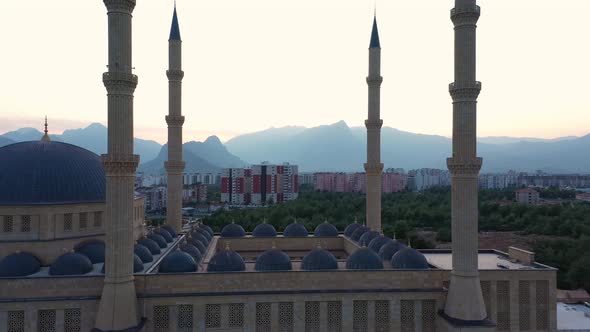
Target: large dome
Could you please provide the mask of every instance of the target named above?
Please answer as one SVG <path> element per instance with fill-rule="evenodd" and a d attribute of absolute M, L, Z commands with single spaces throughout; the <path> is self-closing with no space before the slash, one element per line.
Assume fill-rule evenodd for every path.
<path fill-rule="evenodd" d="M 31 205 L 83 203 L 104 202 L 106 182 L 105 173 L 99 156 L 89 151 L 74 145 L 59 142 L 32 141 L 13 144 L 0 148 L 0 205 Z"/>

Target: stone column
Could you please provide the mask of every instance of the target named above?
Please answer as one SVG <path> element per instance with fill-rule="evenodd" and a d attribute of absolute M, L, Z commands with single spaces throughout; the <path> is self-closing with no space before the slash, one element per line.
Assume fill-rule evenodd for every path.
<path fill-rule="evenodd" d="M 103 74 L 103 81 L 108 93 L 108 153 L 102 157 L 106 175 L 106 236 L 105 241 L 106 247 L 105 276 L 104 285 L 96 320 L 96 328 L 105 331 L 116 331 L 138 326 L 138 314 L 133 272 L 134 241 L 133 236 L 133 212 L 135 171 L 139 162 L 139 156 L 133 154 L 133 94 L 138 81 L 137 76 L 132 74 L 132 12 L 136 4 L 136 0 L 103 0 L 108 10 L 109 46 L 108 72 Z"/>
<path fill-rule="evenodd" d="M 444 312 L 449 316 L 457 319 L 475 321 L 485 319 L 487 315 L 479 278 L 478 265 L 478 176 L 483 160 L 476 155 L 476 118 L 477 98 L 481 89 L 481 83 L 476 81 L 476 23 L 480 14 L 480 9 L 475 0 L 456 0 L 455 7 L 451 12 L 451 18 L 455 27 L 455 82 L 450 84 L 450 91 L 453 101 L 453 156 L 447 159 L 447 164 L 451 174 L 452 194 L 452 243 L 453 267 L 450 280 L 450 286 Z"/>
<path fill-rule="evenodd" d="M 182 155 L 182 126 L 184 122 L 184 117 L 181 112 L 182 96 L 181 98 L 182 86 L 182 81 L 184 74 L 182 70 L 182 42 L 180 38 L 176 9 L 175 7 L 174 11 L 169 43 L 169 69 L 166 73 L 169 81 L 169 113 L 166 117 L 166 121 L 168 125 L 168 159 L 165 163 L 165 167 L 167 174 L 167 224 L 171 225 L 177 233 L 181 231 L 182 227 L 182 195 L 183 183 L 182 179 L 185 166 Z"/>
<path fill-rule="evenodd" d="M 364 122 L 367 129 L 367 161 L 364 165 L 366 176 L 366 225 L 374 231 L 381 232 L 381 199 L 382 175 L 383 165 L 380 158 L 380 145 L 381 141 L 380 136 L 383 121 L 380 118 L 380 87 L 383 79 L 380 74 L 381 51 L 378 34 L 377 23 L 375 18 L 373 23 L 373 27 L 369 52 L 369 74 L 366 80 L 368 85 L 368 119 Z"/>

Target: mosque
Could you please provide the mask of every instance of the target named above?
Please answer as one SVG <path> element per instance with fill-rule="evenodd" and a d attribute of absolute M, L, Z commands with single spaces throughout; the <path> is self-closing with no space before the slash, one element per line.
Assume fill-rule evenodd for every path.
<path fill-rule="evenodd" d="M 144 224 L 144 201 L 134 193 L 134 178 L 139 159 L 133 152 L 133 94 L 139 79 L 132 72 L 131 46 L 132 14 L 136 0 L 104 0 L 108 12 L 109 42 L 108 72 L 102 75 L 108 94 L 108 153 L 100 156 L 73 145 L 51 141 L 47 133 L 38 141 L 18 143 L 0 148 L 0 332 L 156 331 L 556 331 L 556 269 L 535 262 L 533 253 L 511 247 L 508 253 L 477 249 L 477 178 L 482 160 L 476 156 L 476 103 L 482 85 L 475 80 L 475 38 L 480 9 L 475 0 L 457 0 L 450 16 L 455 26 L 455 82 L 448 86 L 453 100 L 453 155 L 446 161 L 452 176 L 452 250 L 417 250 L 382 235 L 381 221 L 380 98 L 381 45 L 375 18 L 369 45 L 367 144 L 367 224 L 354 223 L 341 230 L 326 222 L 311 230 L 295 222 L 280 232 L 263 221 L 249 234 L 236 222 L 216 232 L 204 224 L 183 224 L 181 213 L 182 136 L 181 85 L 183 77 L 179 23 L 175 7 L 169 41 L 169 97 L 168 132 L 169 154 L 165 167 L 168 174 L 168 212 L 166 225 L 149 231 Z"/>

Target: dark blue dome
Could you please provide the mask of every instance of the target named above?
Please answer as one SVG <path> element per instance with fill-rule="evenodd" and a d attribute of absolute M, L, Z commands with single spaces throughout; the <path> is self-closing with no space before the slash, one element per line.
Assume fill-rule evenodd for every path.
<path fill-rule="evenodd" d="M 168 244 L 174 241 L 173 237 L 166 229 L 159 227 L 155 229 L 154 232 L 155 233 L 162 236 Z"/>
<path fill-rule="evenodd" d="M 192 237 L 197 240 L 202 242 L 204 246 L 208 246 L 209 242 L 206 237 L 202 233 L 197 231 L 193 231 L 191 234 Z"/>
<path fill-rule="evenodd" d="M 381 247 L 381 248 L 378 253 L 382 260 L 390 261 L 393 255 L 399 251 L 405 248 L 406 246 L 394 240 L 392 240 L 392 242 L 387 243 Z"/>
<path fill-rule="evenodd" d="M 155 233 L 151 233 L 147 235 L 147 239 L 148 238 L 156 242 L 160 248 L 165 248 L 167 247 L 167 243 L 164 237 L 159 234 Z"/>
<path fill-rule="evenodd" d="M 180 249 L 185 252 L 189 254 L 195 261 L 198 264 L 202 259 L 202 255 L 199 249 L 193 245 L 188 243 L 184 243 L 180 245 Z"/>
<path fill-rule="evenodd" d="M 221 232 L 221 237 L 244 237 L 245 235 L 245 231 L 242 226 L 239 225 L 234 223 L 232 223 L 223 227 L 222 231 Z"/>
<path fill-rule="evenodd" d="M 176 232 L 172 226 L 168 224 L 164 224 L 166 225 L 162 225 L 161 228 L 167 231 L 173 238 L 177 237 L 177 233 Z"/>
<path fill-rule="evenodd" d="M 157 255 L 161 253 L 161 250 L 157 242 L 149 238 L 143 238 L 137 241 L 137 243 L 142 245 L 146 247 L 150 251 L 152 255 Z"/>
<path fill-rule="evenodd" d="M 133 264 L 134 268 L 134 273 L 137 273 L 143 271 L 144 267 L 143 263 L 139 256 L 136 254 L 134 254 L 134 260 Z"/>
<path fill-rule="evenodd" d="M 153 262 L 153 257 L 151 252 L 150 251 L 147 247 L 139 243 L 135 245 L 134 250 L 134 254 L 140 258 L 143 263 Z"/>
<path fill-rule="evenodd" d="M 209 262 L 207 268 L 207 272 L 221 272 L 244 271 L 245 269 L 245 264 L 242 257 L 236 252 L 231 250 L 225 249 L 216 253 Z"/>
<path fill-rule="evenodd" d="M 137 254 L 134 254 L 133 269 L 134 271 L 132 272 L 137 273 L 143 271 L 144 267 L 142 260 Z M 106 264 L 103 264 L 101 271 L 102 274 L 105 274 L 106 268 Z"/>
<path fill-rule="evenodd" d="M 59 142 L 31 141 L 12 144 L 0 148 L 0 205 L 27 205 L 66 204 L 104 202 L 105 198 L 106 179 L 103 167 L 99 156 L 85 149 L 69 144 Z"/>
<path fill-rule="evenodd" d="M 311 251 L 303 257 L 301 266 L 303 270 L 332 270 L 338 268 L 337 260 L 335 256 L 330 252 L 320 248 L 318 248 Z"/>
<path fill-rule="evenodd" d="M 380 235 L 380 233 L 376 231 L 370 231 L 372 230 L 365 232 L 359 239 L 358 243 L 362 246 L 368 246 L 371 241 L 372 240 Z"/>
<path fill-rule="evenodd" d="M 36 273 L 40 270 L 41 266 L 40 261 L 36 257 L 31 254 L 23 252 L 18 252 L 9 255 L 0 260 L 0 277 L 21 277 L 30 275 Z"/>
<path fill-rule="evenodd" d="M 100 263 L 104 263 L 105 259 L 105 245 L 103 241 L 94 240 L 82 244 L 75 249 L 75 252 L 82 254 L 89 258 L 92 264 Z"/>
<path fill-rule="evenodd" d="M 203 243 L 203 242 L 194 238 L 190 236 L 189 236 L 186 238 L 187 242 L 188 243 L 194 246 L 200 251 L 201 255 L 204 255 L 206 251 L 206 247 Z"/>
<path fill-rule="evenodd" d="M 372 250 L 376 253 L 378 253 L 382 246 L 383 246 L 388 243 L 393 241 L 393 240 L 383 235 L 374 238 L 369 242 L 368 247 L 368 248 Z"/>
<path fill-rule="evenodd" d="M 207 230 L 203 228 L 198 227 L 193 230 L 193 233 L 198 233 L 202 235 L 207 241 L 208 242 L 210 242 L 213 237 L 212 236 Z"/>
<path fill-rule="evenodd" d="M 285 229 L 283 233 L 284 238 L 285 237 L 306 237 L 308 236 L 308 232 L 304 225 L 294 222 L 296 223 L 289 224 Z"/>
<path fill-rule="evenodd" d="M 163 260 L 159 268 L 159 272 L 164 273 L 174 273 L 197 272 L 197 265 L 195 261 L 188 253 L 178 250 L 176 250 L 167 255 Z"/>
<path fill-rule="evenodd" d="M 266 251 L 257 257 L 255 267 L 256 271 L 284 271 L 291 270 L 292 266 L 290 258 L 286 253 L 277 249 L 271 249 Z"/>
<path fill-rule="evenodd" d="M 207 231 L 211 236 L 212 238 L 214 234 L 214 233 L 212 228 L 209 226 L 201 223 L 198 227 Z"/>
<path fill-rule="evenodd" d="M 383 263 L 380 257 L 373 251 L 367 247 L 363 247 L 356 250 L 353 254 L 348 257 L 346 265 L 347 269 L 360 270 L 378 270 L 383 269 Z"/>
<path fill-rule="evenodd" d="M 352 241 L 358 242 L 363 234 L 371 230 L 369 228 L 365 226 L 360 226 L 362 227 L 359 227 L 354 231 L 350 237 Z"/>
<path fill-rule="evenodd" d="M 258 237 L 275 237 L 277 234 L 276 229 L 270 224 L 266 223 L 262 223 L 262 224 L 257 225 L 254 229 L 252 233 L 253 236 Z"/>
<path fill-rule="evenodd" d="M 50 266 L 49 273 L 51 275 L 82 275 L 90 272 L 93 268 L 92 263 L 89 258 L 84 255 L 75 252 L 71 252 L 63 255 L 57 258 L 55 262 Z"/>
<path fill-rule="evenodd" d="M 315 228 L 314 232 L 314 236 L 319 237 L 334 237 L 338 236 L 338 231 L 336 227 L 326 221 L 326 222 L 320 224 Z"/>
<path fill-rule="evenodd" d="M 412 248 L 407 247 L 394 254 L 391 260 L 392 267 L 395 269 L 430 269 L 427 261 L 423 254 Z"/>
<path fill-rule="evenodd" d="M 344 235 L 348 237 L 351 237 L 354 232 L 357 229 L 362 226 L 362 225 L 356 222 L 355 223 L 349 224 L 346 228 L 344 232 Z"/>

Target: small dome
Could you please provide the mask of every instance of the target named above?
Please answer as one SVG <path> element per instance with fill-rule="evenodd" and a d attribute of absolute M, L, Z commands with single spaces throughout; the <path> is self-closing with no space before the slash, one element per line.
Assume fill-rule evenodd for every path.
<path fill-rule="evenodd" d="M 75 252 L 71 252 L 63 255 L 57 258 L 55 262 L 50 266 L 49 273 L 51 275 L 82 275 L 88 273 L 92 271 L 93 267 L 92 263 L 89 258 L 84 255 Z"/>
<path fill-rule="evenodd" d="M 177 234 L 173 226 L 168 224 L 164 224 L 166 225 L 162 225 L 161 228 L 165 230 L 174 238 L 178 237 L 177 236 Z"/>
<path fill-rule="evenodd" d="M 161 253 L 160 247 L 159 247 L 158 243 L 151 239 L 146 237 L 139 240 L 137 242 L 145 247 L 150 251 L 152 255 L 157 255 Z"/>
<path fill-rule="evenodd" d="M 197 240 L 202 242 L 204 246 L 208 246 L 209 242 L 205 236 L 200 232 L 204 232 L 203 231 L 199 232 L 197 231 L 193 231 L 191 234 L 192 237 Z"/>
<path fill-rule="evenodd" d="M 355 230 L 356 231 L 359 227 L 363 226 L 362 225 L 356 222 L 355 223 L 349 224 L 346 228 L 344 232 L 344 235 L 348 237 L 351 237 Z"/>
<path fill-rule="evenodd" d="M 255 267 L 256 271 L 284 271 L 291 270 L 292 266 L 290 258 L 286 253 L 277 249 L 271 249 L 266 251 L 257 257 Z"/>
<path fill-rule="evenodd" d="M 379 235 L 379 236 L 374 238 L 369 242 L 368 247 L 368 248 L 372 250 L 376 253 L 378 253 L 382 246 L 388 243 L 393 241 L 393 240 L 383 235 Z"/>
<path fill-rule="evenodd" d="M 293 223 L 288 225 L 285 229 L 283 233 L 284 238 L 285 237 L 306 237 L 308 236 L 308 232 L 304 225 L 295 222 Z"/>
<path fill-rule="evenodd" d="M 188 243 L 196 247 L 200 252 L 202 256 L 204 255 L 206 251 L 206 247 L 203 243 L 203 242 L 194 238 L 190 236 L 186 238 L 187 242 Z"/>
<path fill-rule="evenodd" d="M 167 243 L 164 237 L 159 234 L 155 233 L 150 233 L 152 234 L 148 234 L 147 237 L 148 238 L 156 242 L 160 248 L 165 248 L 167 247 Z"/>
<path fill-rule="evenodd" d="M 173 238 L 173 237 L 166 229 L 159 227 L 155 229 L 154 232 L 155 233 L 163 237 L 167 243 L 170 243 L 174 241 Z"/>
<path fill-rule="evenodd" d="M 358 242 L 363 234 L 371 230 L 369 228 L 365 226 L 360 226 L 362 227 L 359 227 L 354 231 L 350 237 L 352 241 Z"/>
<path fill-rule="evenodd" d="M 271 224 L 265 223 L 263 223 L 256 226 L 251 234 L 255 237 L 275 237 L 277 234 L 276 229 Z"/>
<path fill-rule="evenodd" d="M 180 245 L 180 249 L 185 252 L 189 254 L 195 261 L 197 264 L 202 260 L 202 256 L 201 253 L 198 248 L 191 244 L 187 243 L 184 243 Z"/>
<path fill-rule="evenodd" d="M 372 231 L 370 230 L 366 232 L 365 232 L 359 239 L 358 243 L 362 246 L 368 246 L 371 241 L 372 240 L 380 235 L 380 233 L 376 231 Z"/>
<path fill-rule="evenodd" d="M 234 223 L 232 223 L 223 227 L 222 231 L 221 232 L 221 237 L 244 237 L 245 235 L 245 231 L 242 226 L 239 225 Z"/>
<path fill-rule="evenodd" d="M 136 254 L 134 254 L 134 260 L 133 264 L 134 268 L 134 273 L 137 273 L 143 271 L 144 267 L 143 263 L 139 256 Z"/>
<path fill-rule="evenodd" d="M 174 273 L 197 272 L 197 265 L 194 259 L 188 253 L 178 250 L 172 252 L 165 257 L 160 265 L 159 270 L 160 273 Z"/>
<path fill-rule="evenodd" d="M 0 260 L 0 277 L 22 277 L 37 273 L 41 267 L 41 263 L 36 257 L 31 254 L 24 252 L 18 252 L 9 255 Z"/>
<path fill-rule="evenodd" d="M 338 232 L 337 228 L 333 225 L 325 221 L 325 222 L 320 224 L 315 228 L 314 232 L 314 236 L 317 237 L 334 237 L 338 236 Z"/>
<path fill-rule="evenodd" d="M 153 262 L 153 257 L 151 252 L 150 251 L 147 247 L 139 243 L 135 245 L 134 250 L 134 254 L 140 258 L 143 263 Z"/>
<path fill-rule="evenodd" d="M 82 244 L 75 249 L 75 252 L 82 254 L 89 258 L 93 264 L 100 263 L 104 263 L 105 259 L 105 246 L 104 242 L 96 240 L 91 241 Z"/>
<path fill-rule="evenodd" d="M 416 250 L 412 248 L 407 247 L 394 254 L 391 260 L 392 267 L 395 269 L 429 269 L 428 263 L 424 255 Z"/>
<path fill-rule="evenodd" d="M 197 227 L 191 232 L 196 233 L 198 233 L 202 235 L 209 243 L 213 237 L 211 235 L 207 230 L 203 228 Z"/>
<path fill-rule="evenodd" d="M 303 270 L 333 270 L 338 268 L 337 259 L 333 254 L 326 250 L 318 248 L 311 251 L 303 257 L 301 266 Z"/>
<path fill-rule="evenodd" d="M 237 252 L 230 250 L 226 249 L 216 253 L 209 262 L 207 268 L 207 272 L 221 272 L 244 271 L 245 269 L 245 264 L 243 259 Z"/>
<path fill-rule="evenodd" d="M 383 269 L 383 263 L 380 257 L 373 251 L 367 247 L 363 247 L 358 249 L 352 254 L 348 257 L 346 265 L 347 269 L 358 270 L 379 270 Z"/>
<path fill-rule="evenodd" d="M 209 226 L 201 223 L 198 227 L 202 229 L 205 229 L 211 236 L 212 238 L 214 235 L 213 229 Z"/>
<path fill-rule="evenodd" d="M 378 253 L 382 260 L 390 261 L 393 255 L 399 251 L 405 248 L 406 246 L 401 243 L 394 240 L 392 240 L 392 241 L 382 246 Z"/>

